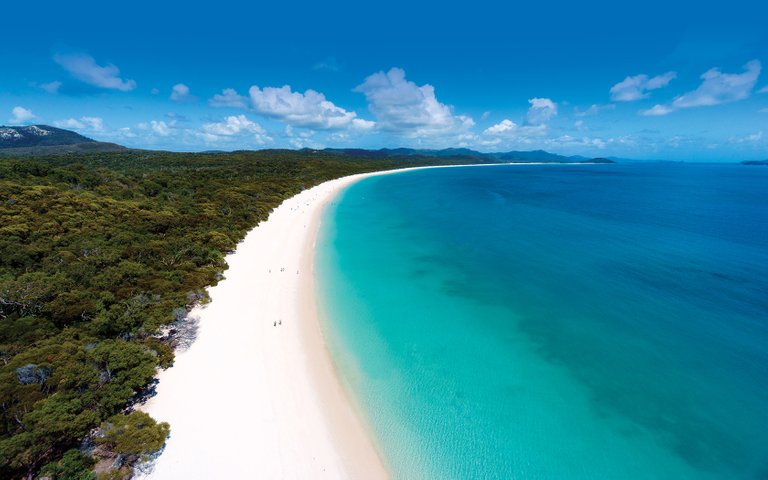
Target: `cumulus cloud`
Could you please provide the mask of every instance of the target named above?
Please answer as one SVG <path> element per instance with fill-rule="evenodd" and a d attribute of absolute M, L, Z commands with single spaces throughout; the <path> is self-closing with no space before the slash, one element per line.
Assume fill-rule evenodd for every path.
<path fill-rule="evenodd" d="M 677 76 L 676 72 L 672 71 L 653 77 L 643 74 L 632 76 L 628 76 L 622 81 L 615 85 L 610 89 L 611 99 L 615 101 L 621 101 L 625 102 L 638 100 L 650 96 L 649 92 L 666 86 Z"/>
<path fill-rule="evenodd" d="M 203 125 L 201 131 L 201 135 L 204 140 L 211 142 L 219 141 L 225 139 L 238 136 L 248 136 L 258 144 L 262 144 L 273 141 L 262 126 L 250 120 L 244 115 L 226 117 L 224 121 L 208 123 Z"/>
<path fill-rule="evenodd" d="M 80 53 L 73 54 L 55 54 L 54 60 L 75 78 L 90 85 L 101 88 L 123 91 L 129 91 L 136 88 L 136 81 L 121 78 L 119 69 L 115 65 L 109 64 L 102 66 L 98 65 L 93 57 L 89 55 Z"/>
<path fill-rule="evenodd" d="M 268 87 L 261 89 L 257 86 L 252 86 L 249 91 L 252 109 L 263 115 L 281 120 L 294 126 L 318 129 L 337 129 L 360 125 L 360 122 L 354 122 L 357 116 L 355 112 L 348 111 L 328 101 L 322 93 L 310 89 L 302 93 L 292 91 L 288 84 L 280 88 Z"/>
<path fill-rule="evenodd" d="M 481 147 L 490 147 L 499 148 L 502 144 L 508 147 L 513 146 L 526 148 L 530 148 L 535 145 L 539 145 L 546 140 L 548 129 L 547 124 L 529 125 L 520 125 L 509 119 L 503 119 L 502 121 L 487 128 L 475 140 L 477 145 Z"/>
<path fill-rule="evenodd" d="M 211 107 L 247 108 L 265 116 L 283 121 L 290 126 L 318 130 L 346 130 L 352 132 L 365 132 L 376 128 L 376 122 L 358 118 L 356 112 L 345 110 L 327 99 L 324 94 L 311 89 L 304 92 L 293 91 L 288 84 L 280 88 L 251 86 L 248 97 L 240 95 L 235 89 L 229 88 L 225 89 L 219 94 L 214 95 L 208 102 Z"/>
<path fill-rule="evenodd" d="M 12 124 L 23 124 L 28 123 L 38 117 L 29 109 L 19 106 L 17 106 L 12 109 L 12 113 L 13 117 L 8 121 Z"/>
<path fill-rule="evenodd" d="M 367 99 L 370 112 L 375 116 L 380 128 L 410 137 L 427 136 L 460 132 L 472 127 L 474 123 L 470 116 L 454 115 L 451 107 L 439 102 L 436 98 L 433 86 L 427 84 L 420 86 L 406 79 L 404 69 L 393 68 L 386 72 L 381 71 L 367 77 L 363 83 L 353 90 L 363 93 Z"/>
<path fill-rule="evenodd" d="M 761 63 L 757 60 L 753 60 L 744 65 L 744 72 L 739 74 L 731 74 L 723 73 L 717 68 L 713 68 L 701 75 L 702 82 L 696 90 L 676 97 L 671 104 L 676 108 L 686 108 L 704 106 L 710 106 L 742 100 L 748 98 L 754 87 L 761 71 Z"/>
<path fill-rule="evenodd" d="M 195 100 L 195 97 L 190 94 L 190 90 L 188 86 L 182 83 L 178 83 L 172 87 L 170 99 L 176 102 L 181 103 L 190 102 Z"/>
<path fill-rule="evenodd" d="M 368 120 L 356 118 L 352 120 L 351 125 L 354 130 L 363 131 L 368 131 L 373 130 L 376 126 L 376 122 Z"/>
<path fill-rule="evenodd" d="M 529 104 L 531 105 L 528 111 L 526 118 L 527 122 L 532 125 L 540 125 L 545 123 L 555 116 L 557 115 L 557 106 L 550 98 L 533 98 L 528 100 Z"/>
<path fill-rule="evenodd" d="M 505 119 L 500 122 L 486 129 L 483 133 L 487 135 L 500 135 L 505 134 L 516 131 L 518 127 L 516 123 L 508 119 Z"/>
<path fill-rule="evenodd" d="M 223 90 L 221 94 L 215 94 L 208 102 L 210 106 L 222 108 L 222 107 L 241 108 L 247 108 L 247 98 L 238 94 L 236 90 L 231 88 L 228 88 Z"/>
<path fill-rule="evenodd" d="M 154 134 L 161 137 L 166 137 L 171 135 L 173 126 L 174 126 L 175 122 L 166 123 L 165 121 L 160 121 L 152 120 L 148 123 L 144 122 L 140 123 L 136 126 L 141 130 L 146 130 L 150 131 Z"/>
<path fill-rule="evenodd" d="M 475 146 L 490 148 L 497 151 L 509 149 L 545 149 L 551 151 L 563 151 L 567 152 L 580 151 L 584 153 L 594 155 L 595 150 L 604 150 L 614 146 L 626 146 L 630 144 L 627 138 L 604 138 L 584 136 L 574 136 L 566 134 L 555 136 L 550 135 L 551 131 L 546 124 L 534 125 L 519 125 L 508 119 L 506 119 L 488 128 L 479 136 L 475 140 Z"/>
<path fill-rule="evenodd" d="M 152 120 L 150 123 L 150 127 L 153 132 L 160 136 L 168 136 L 171 134 L 171 130 L 172 124 L 170 125 L 163 121 L 158 121 Z"/>
<path fill-rule="evenodd" d="M 62 82 L 58 81 L 52 81 L 52 82 L 40 84 L 39 87 L 44 91 L 51 94 L 57 94 L 62 84 Z"/>
<path fill-rule="evenodd" d="M 104 130 L 103 119 L 99 117 L 83 116 L 78 119 L 70 118 L 65 120 L 55 121 L 54 124 L 56 127 L 69 129 L 82 130 L 86 130 L 96 132 L 101 132 Z"/>

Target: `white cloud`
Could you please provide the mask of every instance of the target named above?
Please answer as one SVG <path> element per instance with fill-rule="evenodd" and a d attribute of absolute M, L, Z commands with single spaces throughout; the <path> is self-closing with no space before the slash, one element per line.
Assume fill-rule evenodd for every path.
<path fill-rule="evenodd" d="M 744 65 L 744 72 L 739 74 L 731 74 L 723 73 L 717 68 L 713 68 L 701 75 L 702 82 L 696 90 L 678 96 L 668 105 L 658 104 L 649 109 L 640 111 L 640 115 L 651 116 L 659 116 L 666 115 L 680 109 L 707 106 L 711 106 L 743 100 L 749 97 L 758 79 L 761 69 L 761 63 L 757 60 L 753 60 Z"/>
<path fill-rule="evenodd" d="M 765 86 L 763 87 L 756 92 L 758 93 L 768 93 L 768 86 Z"/>
<path fill-rule="evenodd" d="M 671 107 L 666 105 L 656 104 L 652 108 L 639 111 L 642 116 L 664 116 L 676 110 Z"/>
<path fill-rule="evenodd" d="M 61 88 L 62 82 L 58 81 L 52 81 L 52 82 L 40 84 L 39 87 L 46 92 L 51 94 L 55 94 L 58 93 L 60 86 Z"/>
<path fill-rule="evenodd" d="M 150 92 L 152 95 L 156 95 L 160 93 L 160 90 L 157 88 L 152 88 L 150 91 Z"/>
<path fill-rule="evenodd" d="M 151 130 L 160 136 L 169 136 L 171 133 L 171 128 L 172 124 L 170 125 L 163 121 L 156 121 L 152 120 L 150 123 Z"/>
<path fill-rule="evenodd" d="M 238 94 L 236 90 L 231 88 L 228 88 L 223 90 L 221 94 L 215 94 L 208 102 L 210 106 L 224 108 L 222 107 L 243 108 L 247 108 L 247 98 Z"/>
<path fill-rule="evenodd" d="M 25 108 L 20 106 L 15 106 L 12 110 L 13 117 L 8 121 L 12 124 L 18 125 L 27 123 L 37 118 L 30 109 Z"/>
<path fill-rule="evenodd" d="M 322 93 L 309 89 L 303 93 L 291 91 L 291 87 L 287 85 L 280 88 L 268 87 L 261 89 L 257 86 L 252 86 L 249 91 L 250 98 L 253 110 L 263 115 L 281 120 L 294 126 L 318 129 L 337 129 L 355 126 L 356 113 L 345 110 L 328 101 Z"/>
<path fill-rule="evenodd" d="M 373 130 L 376 126 L 376 122 L 364 119 L 354 118 L 351 123 L 352 128 L 359 131 L 368 131 Z"/>
<path fill-rule="evenodd" d="M 650 91 L 664 87 L 670 83 L 677 76 L 676 72 L 671 71 L 651 78 L 648 75 L 642 74 L 634 76 L 628 76 L 621 82 L 615 85 L 610 89 L 611 99 L 615 101 L 633 101 L 646 98 L 650 95 Z"/>
<path fill-rule="evenodd" d="M 249 135 L 257 144 L 262 144 L 273 141 L 262 126 L 250 120 L 243 114 L 238 116 L 228 116 L 224 121 L 209 123 L 203 125 L 201 135 L 203 139 L 209 142 L 216 142 L 231 137 Z"/>
<path fill-rule="evenodd" d="M 376 118 L 380 128 L 410 137 L 428 136 L 454 133 L 464 131 L 472 127 L 474 123 L 470 116 L 454 115 L 450 106 L 440 103 L 435 96 L 434 87 L 428 84 L 419 86 L 405 78 L 405 72 L 399 68 L 393 68 L 386 72 L 381 71 L 367 77 L 361 85 L 357 86 L 354 90 L 364 94 L 368 102 L 369 109 Z"/>
<path fill-rule="evenodd" d="M 130 127 L 121 127 L 115 132 L 116 136 L 123 138 L 136 138 L 137 136 L 131 129 Z"/>
<path fill-rule="evenodd" d="M 502 121 L 484 130 L 482 134 L 475 139 L 480 147 L 491 147 L 498 148 L 502 144 L 506 147 L 513 147 L 530 148 L 534 145 L 539 145 L 547 140 L 545 139 L 548 129 L 547 124 L 531 125 L 520 125 L 508 119 L 503 119 Z"/>
<path fill-rule="evenodd" d="M 118 68 L 114 65 L 110 64 L 103 66 L 98 65 L 93 57 L 86 54 L 76 53 L 74 54 L 56 54 L 53 59 L 66 70 L 75 78 L 90 85 L 102 88 L 123 91 L 128 91 L 133 90 L 136 86 L 135 80 L 125 80 L 119 76 L 120 72 Z"/>
<path fill-rule="evenodd" d="M 529 124 L 534 125 L 540 125 L 545 123 L 555 116 L 557 115 L 557 106 L 550 98 L 534 98 L 527 100 L 531 105 L 528 111 L 526 119 Z"/>
<path fill-rule="evenodd" d="M 686 108 L 704 106 L 710 106 L 742 100 L 749 97 L 761 71 L 761 63 L 757 60 L 753 60 L 744 65 L 744 72 L 740 74 L 731 74 L 723 73 L 717 68 L 713 68 L 701 75 L 703 82 L 696 90 L 676 97 L 671 104 L 676 108 Z"/>
<path fill-rule="evenodd" d="M 143 122 L 138 124 L 137 127 L 141 130 L 148 130 L 157 135 L 162 137 L 166 137 L 171 135 L 173 127 L 175 123 L 173 120 L 169 123 L 162 121 L 151 120 L 149 123 Z"/>
<path fill-rule="evenodd" d="M 487 135 L 500 135 L 505 134 L 516 131 L 518 129 L 518 125 L 514 122 L 508 119 L 505 119 L 500 122 L 486 129 L 483 133 Z"/>
<path fill-rule="evenodd" d="M 474 145 L 481 148 L 490 148 L 496 151 L 502 151 L 512 149 L 530 150 L 535 149 L 545 149 L 549 151 L 562 152 L 567 155 L 577 152 L 593 155 L 596 150 L 604 150 L 619 146 L 631 146 L 631 139 L 626 137 L 612 138 L 604 138 L 584 136 L 574 136 L 566 134 L 555 136 L 550 135 L 551 131 L 546 124 L 534 125 L 518 125 L 510 120 L 506 119 L 487 129 L 475 139 Z M 581 128 L 583 123 L 576 127 Z M 577 123 L 583 121 L 578 119 Z"/>
<path fill-rule="evenodd" d="M 760 109 L 759 112 L 762 113 L 768 113 L 768 108 L 762 108 L 764 109 Z"/>
<path fill-rule="evenodd" d="M 79 119 L 71 118 L 65 120 L 55 121 L 54 124 L 56 127 L 69 129 L 84 130 L 95 132 L 101 132 L 104 130 L 103 119 L 99 117 L 84 116 Z"/>
<path fill-rule="evenodd" d="M 195 97 L 190 94 L 190 90 L 188 86 L 182 83 L 178 83 L 172 87 L 170 99 L 176 102 L 182 103 L 194 101 Z"/>
<path fill-rule="evenodd" d="M 88 127 L 90 129 L 94 131 L 101 131 L 104 129 L 103 124 L 103 119 L 99 117 L 82 116 L 81 121 L 85 123 Z"/>

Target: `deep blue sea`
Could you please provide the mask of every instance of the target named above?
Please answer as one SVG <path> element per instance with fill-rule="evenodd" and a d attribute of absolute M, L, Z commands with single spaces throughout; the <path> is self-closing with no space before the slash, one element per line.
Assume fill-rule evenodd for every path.
<path fill-rule="evenodd" d="M 768 479 L 768 168 L 731 165 L 655 164 L 504 166 L 430 169 L 368 178 L 349 187 L 325 213 L 318 243 L 317 263 L 325 332 L 337 369 L 375 439 L 387 467 L 396 479 Z"/>

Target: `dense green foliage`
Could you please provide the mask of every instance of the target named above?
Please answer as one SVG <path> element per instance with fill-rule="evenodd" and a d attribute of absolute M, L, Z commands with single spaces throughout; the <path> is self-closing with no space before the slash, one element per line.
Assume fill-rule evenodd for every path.
<path fill-rule="evenodd" d="M 97 443 L 109 445 L 113 451 L 119 454 L 133 457 L 147 455 L 161 449 L 170 431 L 169 423 L 164 422 L 158 423 L 147 414 L 139 411 L 134 411 L 126 415 L 119 414 L 112 417 L 102 425 L 103 436 L 97 438 Z"/>
<path fill-rule="evenodd" d="M 172 323 L 194 303 L 205 298 L 204 288 L 217 282 L 226 266 L 224 257 L 244 235 L 284 199 L 321 182 L 349 174 L 411 165 L 445 163 L 436 157 L 366 158 L 326 152 L 263 151 L 226 154 L 182 154 L 143 152 L 58 156 L 39 159 L 0 159 L 0 478 L 31 477 L 41 471 L 57 478 L 86 478 L 91 462 L 76 451 L 83 439 L 108 418 L 115 425 L 119 415 L 152 379 L 157 366 L 167 367 L 172 361 L 171 347 L 156 338 L 159 327 Z M 129 450 L 137 456 L 157 448 L 159 429 L 154 424 L 153 435 L 131 437 Z M 124 442 L 112 439 L 109 444 L 118 449 Z M 138 449 L 134 443 L 148 442 L 149 447 Z"/>

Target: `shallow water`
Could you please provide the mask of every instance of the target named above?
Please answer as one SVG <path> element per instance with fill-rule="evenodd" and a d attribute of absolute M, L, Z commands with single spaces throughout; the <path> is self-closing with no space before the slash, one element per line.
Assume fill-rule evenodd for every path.
<path fill-rule="evenodd" d="M 433 169 L 369 178 L 352 185 L 325 214 L 318 244 L 319 287 L 327 319 L 324 327 L 338 370 L 361 410 L 395 478 L 642 479 L 751 479 L 768 477 L 768 168 L 737 165 L 512 166 Z"/>

